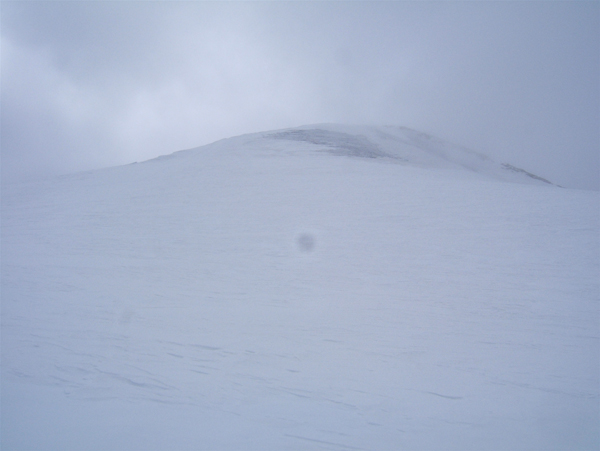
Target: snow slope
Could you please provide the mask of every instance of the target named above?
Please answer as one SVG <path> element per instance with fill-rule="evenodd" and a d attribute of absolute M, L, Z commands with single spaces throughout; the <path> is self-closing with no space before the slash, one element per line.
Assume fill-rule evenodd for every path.
<path fill-rule="evenodd" d="M 4 187 L 2 194 L 2 287 L 1 449 L 76 450 L 327 449 L 562 450 L 599 449 L 599 348 L 600 200 L 598 192 L 561 189 L 513 167 L 407 129 L 323 125 L 246 135 L 142 163 Z"/>

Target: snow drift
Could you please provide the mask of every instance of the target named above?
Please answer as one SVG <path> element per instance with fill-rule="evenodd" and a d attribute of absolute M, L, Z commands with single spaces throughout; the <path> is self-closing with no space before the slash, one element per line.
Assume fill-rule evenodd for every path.
<path fill-rule="evenodd" d="M 406 128 L 320 125 L 241 136 L 142 163 L 8 186 L 2 192 L 2 449 L 165 449 L 595 449 L 599 448 L 599 193 L 558 188 L 536 175 Z"/>

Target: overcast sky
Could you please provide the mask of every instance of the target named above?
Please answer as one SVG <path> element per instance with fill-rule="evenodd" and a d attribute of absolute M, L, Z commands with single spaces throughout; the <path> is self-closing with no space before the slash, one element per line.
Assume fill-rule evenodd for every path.
<path fill-rule="evenodd" d="M 324 122 L 403 125 L 425 131 L 521 167 L 565 186 L 600 190 L 600 2 L 455 2 L 42 2 L 1 2 L 1 140 L 3 181 L 21 179 L 140 161 L 240 134 Z"/>

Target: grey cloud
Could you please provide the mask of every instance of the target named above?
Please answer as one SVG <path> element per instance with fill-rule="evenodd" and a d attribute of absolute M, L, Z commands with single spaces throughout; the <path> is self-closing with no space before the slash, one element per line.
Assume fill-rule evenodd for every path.
<path fill-rule="evenodd" d="M 568 186 L 600 188 L 599 175 L 599 4 L 592 2 L 124 2 L 2 2 L 2 160 L 3 180 L 50 172 L 56 173 L 140 160 L 242 133 L 319 122 L 338 122 L 403 125 L 417 128 L 474 148 Z"/>

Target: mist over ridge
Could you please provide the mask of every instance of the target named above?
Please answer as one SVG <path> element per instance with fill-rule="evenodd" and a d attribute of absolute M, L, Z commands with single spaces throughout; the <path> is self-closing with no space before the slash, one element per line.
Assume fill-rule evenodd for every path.
<path fill-rule="evenodd" d="M 180 152 L 192 152 L 201 153 L 204 149 L 221 148 L 223 152 L 242 152 L 245 147 L 250 153 L 255 149 L 277 149 L 283 153 L 298 152 L 320 152 L 343 157 L 375 159 L 385 162 L 428 168 L 463 170 L 493 179 L 525 183 L 541 182 L 552 185 L 547 179 L 505 162 L 500 163 L 479 152 L 442 140 L 426 133 L 401 126 L 370 126 L 326 123 L 307 125 L 285 129 L 252 133 L 224 139 L 208 145 L 184 151 L 175 152 L 169 155 L 175 156 Z M 169 156 L 165 155 L 156 159 L 163 159 Z"/>

